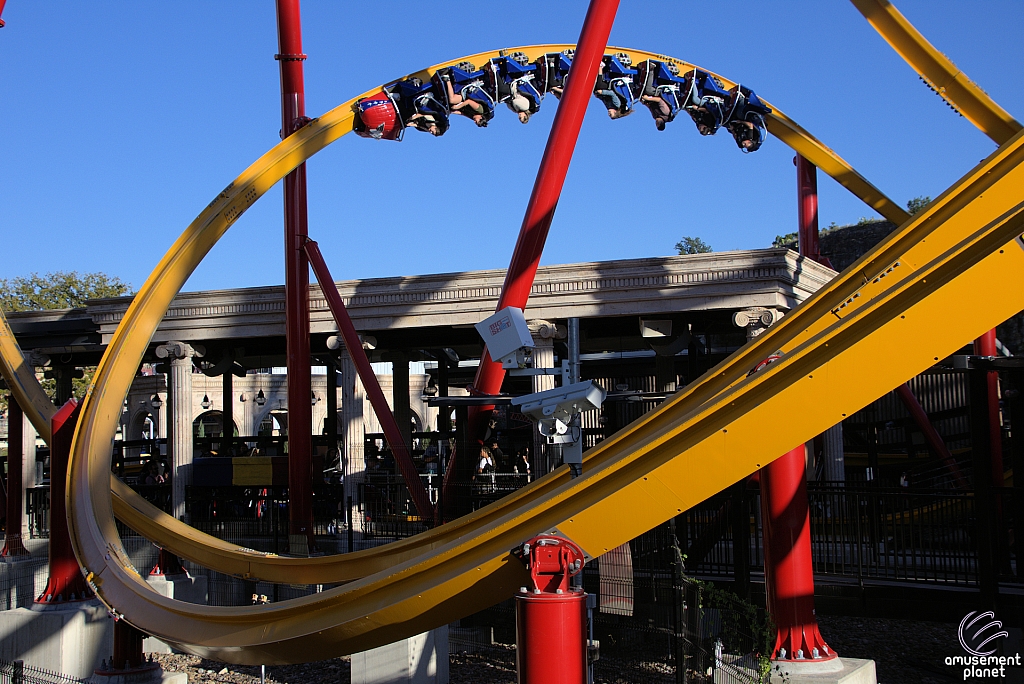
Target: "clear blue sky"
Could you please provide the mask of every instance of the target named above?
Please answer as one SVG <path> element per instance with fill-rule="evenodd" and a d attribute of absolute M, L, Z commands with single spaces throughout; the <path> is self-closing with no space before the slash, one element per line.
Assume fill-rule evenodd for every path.
<path fill-rule="evenodd" d="M 54 270 L 104 271 L 139 286 L 177 235 L 221 189 L 278 140 L 280 113 L 273 0 L 211 0 L 207 2 L 48 2 L 8 0 L 0 33 L 0 235 L 3 247 L 0 278 Z M 996 147 L 931 93 L 846 0 L 776 0 L 754 3 L 622 0 L 610 43 L 684 58 L 748 85 L 824 141 L 899 204 L 919 195 L 936 196 Z M 553 114 L 551 99 L 526 127 L 503 110 L 486 131 L 459 119 L 443 139 L 412 131 L 401 145 L 347 136 L 308 163 L 310 229 L 338 279 L 507 267 Z M 775 235 L 796 229 L 795 177 L 791 151 L 773 138 L 755 155 L 742 155 L 726 134 L 703 140 L 688 121 L 679 120 L 659 134 L 645 112 L 612 123 L 594 102 L 588 114 L 546 249 L 545 264 L 667 255 L 681 235 L 700 236 L 718 251 L 769 246 Z M 439 61 L 498 47 L 576 41 L 587 4 L 583 0 L 449 3 L 304 1 L 303 8 L 307 112 L 313 117 L 371 87 Z M 931 41 L 1018 119 L 1024 118 L 1024 5 L 1018 0 L 897 0 L 896 4 Z M 276 188 L 243 216 L 189 280 L 188 291 L 283 283 L 281 192 Z M 854 221 L 873 212 L 828 178 L 819 178 L 821 223 Z"/>

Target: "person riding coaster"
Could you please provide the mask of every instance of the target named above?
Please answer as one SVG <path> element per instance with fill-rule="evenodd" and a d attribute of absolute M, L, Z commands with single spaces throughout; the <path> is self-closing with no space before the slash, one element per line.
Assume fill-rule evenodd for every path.
<path fill-rule="evenodd" d="M 491 59 L 484 71 L 490 74 L 492 87 L 496 95 L 496 101 L 505 103 L 507 107 L 517 115 L 521 123 L 528 123 L 531 115 L 539 111 L 543 96 L 534 83 L 536 76 L 536 65 L 525 63 L 525 56 L 520 53 L 516 53 L 511 56 Z"/>
<path fill-rule="evenodd" d="M 534 83 L 543 95 L 551 91 L 559 98 L 563 88 L 574 56 L 574 50 L 569 49 L 559 53 L 548 53 L 536 59 L 534 63 L 535 69 L 535 75 Z"/>
<path fill-rule="evenodd" d="M 728 105 L 729 110 L 724 124 L 733 136 L 739 148 L 745 153 L 757 151 L 763 143 L 767 136 L 767 130 L 764 117 L 772 112 L 757 96 L 752 90 L 739 84 L 729 91 L 730 99 Z"/>
<path fill-rule="evenodd" d="M 450 112 L 459 114 L 471 119 L 479 127 L 486 127 L 494 115 L 494 108 L 496 101 L 495 93 L 489 90 L 488 77 L 484 70 L 477 71 L 472 65 L 467 63 L 439 70 L 433 77 L 434 84 L 443 96 L 445 104 Z"/>
<path fill-rule="evenodd" d="M 677 76 L 679 67 L 654 60 L 646 60 L 637 67 L 637 90 L 640 99 L 649 109 L 659 131 L 664 131 L 667 123 L 672 122 L 682 107 L 683 93 L 685 80 Z"/>
<path fill-rule="evenodd" d="M 442 135 L 449 129 L 448 111 L 430 82 L 425 83 L 416 77 L 411 77 L 385 87 L 384 91 L 394 105 L 403 128 L 410 126 L 437 137 Z"/>
<path fill-rule="evenodd" d="M 594 94 L 603 103 L 607 110 L 610 118 L 615 119 L 621 118 L 632 113 L 636 97 L 633 92 L 633 84 L 637 71 L 629 68 L 631 62 L 628 56 L 622 52 L 615 55 L 605 55 L 595 85 Z"/>
<path fill-rule="evenodd" d="M 729 95 L 713 75 L 700 69 L 695 68 L 684 78 L 683 97 L 683 107 L 689 113 L 701 135 L 714 135 L 723 124 L 726 117 L 726 105 Z"/>

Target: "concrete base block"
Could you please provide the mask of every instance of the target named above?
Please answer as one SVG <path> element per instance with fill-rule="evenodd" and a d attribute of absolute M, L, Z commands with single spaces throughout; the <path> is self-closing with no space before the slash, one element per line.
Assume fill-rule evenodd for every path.
<path fill-rule="evenodd" d="M 96 673 L 90 679 L 91 684 L 187 684 L 187 674 L 180 672 L 164 672 L 159 666 L 148 670 L 120 673 L 111 675 Z"/>
<path fill-rule="evenodd" d="M 842 684 L 878 684 L 874 661 L 849 658 L 837 658 L 824 661 L 786 662 L 773 661 L 772 665 L 771 684 Z"/>
<path fill-rule="evenodd" d="M 21 608 L 0 612 L 0 659 L 9 661 L 22 660 L 28 666 L 46 669 L 79 678 L 89 678 L 101 664 L 102 659 L 109 656 L 113 648 L 113 620 L 109 617 L 107 609 L 98 600 L 41 607 Z"/>
<path fill-rule="evenodd" d="M 166 576 L 150 576 L 145 580 L 156 592 L 166 597 L 185 602 L 205 605 L 207 601 L 207 580 L 205 576 L 192 577 L 186 574 Z M 156 653 L 167 654 L 172 653 L 171 647 L 158 639 L 149 636 L 143 643 L 143 652 L 148 653 Z"/>
<path fill-rule="evenodd" d="M 351 684 L 448 684 L 449 678 L 448 628 L 445 626 L 401 641 L 364 652 L 351 655 Z"/>

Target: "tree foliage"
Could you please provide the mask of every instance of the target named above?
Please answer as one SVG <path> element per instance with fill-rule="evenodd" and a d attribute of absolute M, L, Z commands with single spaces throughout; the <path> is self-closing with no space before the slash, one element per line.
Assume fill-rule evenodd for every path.
<path fill-rule="evenodd" d="M 686 236 L 674 245 L 679 255 L 690 254 L 694 254 L 709 253 L 713 252 L 713 248 L 698 237 L 694 237 Z"/>
<path fill-rule="evenodd" d="M 103 273 L 84 273 L 59 271 L 41 275 L 34 273 L 9 279 L 0 279 L 0 307 L 6 312 L 73 308 L 83 306 L 87 300 L 91 299 L 122 296 L 133 294 L 131 286 L 115 276 L 109 276 Z"/>
<path fill-rule="evenodd" d="M 929 196 L 919 196 L 912 199 L 907 202 L 907 208 L 910 215 L 915 215 L 927 206 L 933 199 Z"/>

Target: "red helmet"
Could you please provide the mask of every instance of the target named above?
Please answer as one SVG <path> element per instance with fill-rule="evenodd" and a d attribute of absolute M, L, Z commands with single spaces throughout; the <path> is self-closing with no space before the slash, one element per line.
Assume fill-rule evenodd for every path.
<path fill-rule="evenodd" d="M 376 94 L 358 101 L 356 105 L 357 117 L 355 132 L 360 136 L 374 139 L 401 140 L 402 126 L 394 103 L 386 91 L 382 91 Z"/>

